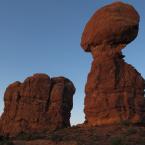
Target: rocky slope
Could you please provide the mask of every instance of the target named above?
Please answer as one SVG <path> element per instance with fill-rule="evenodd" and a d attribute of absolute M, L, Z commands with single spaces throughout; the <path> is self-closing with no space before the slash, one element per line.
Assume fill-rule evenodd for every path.
<path fill-rule="evenodd" d="M 11 139 L 11 141 L 6 140 L 2 142 L 7 144 L 4 145 L 145 145 L 145 127 L 143 126 L 137 126 L 130 124 L 127 122 L 123 122 L 119 125 L 100 126 L 96 127 L 76 127 L 67 128 L 59 130 L 58 130 L 50 134 L 24 134 L 20 134 L 20 135 L 16 137 Z"/>

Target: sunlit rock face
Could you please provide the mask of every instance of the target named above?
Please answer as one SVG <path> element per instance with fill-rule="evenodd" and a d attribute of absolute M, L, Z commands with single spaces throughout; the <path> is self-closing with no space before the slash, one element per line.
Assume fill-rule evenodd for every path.
<path fill-rule="evenodd" d="M 93 57 L 92 67 L 88 77 L 85 89 L 86 96 L 85 97 L 85 107 L 84 111 L 86 116 L 86 120 L 85 122 L 91 125 L 101 125 L 114 124 L 119 123 L 123 121 L 128 121 L 132 123 L 145 123 L 145 100 L 144 96 L 145 82 L 140 73 L 132 66 L 126 63 L 123 58 L 124 58 L 121 51 L 126 45 L 135 39 L 138 33 L 139 23 L 139 16 L 136 10 L 130 5 L 125 3 L 119 2 L 115 2 L 100 9 L 96 11 L 87 24 L 84 30 L 82 37 L 81 45 L 84 50 L 91 53 Z"/>
<path fill-rule="evenodd" d="M 5 105 L 4 112 L 0 120 L 0 134 L 6 136 L 15 136 L 21 133 L 38 133 L 56 130 L 57 129 L 68 127 L 70 126 L 70 112 L 72 108 L 73 104 L 73 95 L 75 92 L 75 88 L 72 82 L 66 78 L 62 77 L 50 78 L 48 75 L 44 74 L 36 74 L 32 76 L 27 78 L 23 83 L 19 82 L 16 82 L 8 86 L 5 93 L 4 98 Z"/>

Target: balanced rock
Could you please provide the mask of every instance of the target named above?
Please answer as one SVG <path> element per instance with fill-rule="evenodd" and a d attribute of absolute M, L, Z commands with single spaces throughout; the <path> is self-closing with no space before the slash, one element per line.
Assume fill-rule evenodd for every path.
<path fill-rule="evenodd" d="M 137 12 L 131 5 L 120 2 L 116 2 L 100 9 L 96 12 L 87 24 L 84 30 L 82 37 L 81 45 L 85 51 L 90 52 L 93 56 L 93 60 L 91 70 L 88 76 L 87 83 L 85 89 L 86 96 L 85 99 L 85 107 L 84 111 L 86 116 L 86 120 L 85 122 L 91 125 L 101 125 L 114 124 L 119 123 L 124 121 L 128 121 L 132 123 L 145 123 L 145 99 L 144 97 L 145 81 L 135 68 L 125 62 L 121 50 L 130 42 L 135 39 L 137 35 L 139 26 L 139 16 Z"/>
<path fill-rule="evenodd" d="M 138 30 L 139 16 L 135 9 L 131 6 L 131 5 L 120 2 L 115 2 L 115 3 L 108 5 L 96 11 L 96 12 L 89 21 L 86 26 L 83 33 L 82 37 L 81 46 L 82 46 L 84 50 L 89 52 L 95 47 L 103 43 L 106 43 L 112 45 L 123 44 L 127 44 L 133 40 L 137 36 Z"/>
<path fill-rule="evenodd" d="M 70 125 L 70 112 L 72 108 L 73 104 L 73 95 L 75 91 L 75 88 L 72 82 L 66 78 L 62 77 L 50 78 L 48 75 L 44 74 L 36 74 L 31 77 L 28 77 L 23 83 L 19 82 L 16 82 L 10 85 L 6 90 L 4 97 L 5 106 L 4 111 L 0 120 L 0 134 L 10 136 L 14 136 L 21 133 L 39 133 L 48 131 L 52 131 L 61 128 L 69 127 Z"/>

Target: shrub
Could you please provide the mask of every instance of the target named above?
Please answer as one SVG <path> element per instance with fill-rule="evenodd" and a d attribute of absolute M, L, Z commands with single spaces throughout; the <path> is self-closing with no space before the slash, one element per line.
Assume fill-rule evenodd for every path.
<path fill-rule="evenodd" d="M 126 145 L 125 142 L 125 140 L 121 137 L 114 137 L 110 139 L 110 144 L 113 145 Z"/>
<path fill-rule="evenodd" d="M 21 133 L 19 134 L 15 137 L 15 138 L 19 140 L 29 140 L 31 136 L 30 135 L 30 134 L 25 133 Z"/>
<path fill-rule="evenodd" d="M 124 126 L 128 126 L 127 127 L 132 125 L 132 123 L 130 121 L 126 120 L 122 121 L 119 123 Z"/>
<path fill-rule="evenodd" d="M 54 134 L 54 135 L 51 136 L 51 139 L 55 141 L 62 141 L 62 136 Z"/>
<path fill-rule="evenodd" d="M 145 139 L 143 138 L 139 140 L 138 143 L 140 145 L 145 145 Z"/>
<path fill-rule="evenodd" d="M 130 129 L 129 127 L 126 133 L 126 135 L 131 135 L 137 133 L 137 130 L 134 128 L 130 127 Z"/>
<path fill-rule="evenodd" d="M 14 144 L 10 141 L 6 140 L 2 140 L 1 142 L 0 140 L 0 145 L 12 145 Z"/>

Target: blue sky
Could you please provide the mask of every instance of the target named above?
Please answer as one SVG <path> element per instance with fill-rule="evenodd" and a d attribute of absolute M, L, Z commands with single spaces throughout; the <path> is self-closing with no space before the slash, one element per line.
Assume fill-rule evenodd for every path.
<path fill-rule="evenodd" d="M 92 58 L 90 54 L 83 52 L 80 46 L 80 41 L 82 32 L 84 27 L 86 23 L 94 12 L 99 8 L 104 5 L 115 1 L 115 0 L 68 0 L 1 0 L 0 3 L 0 69 L 1 67 L 0 76 L 0 112 L 4 111 L 3 110 L 3 95 L 6 88 L 9 84 L 17 80 L 22 81 L 27 77 L 35 73 L 46 73 L 52 77 L 57 76 L 63 76 L 67 77 L 72 80 L 76 87 L 76 92 L 74 98 L 74 106 L 72 112 L 71 123 L 73 124 L 80 123 L 84 121 L 83 105 L 84 101 L 84 89 L 87 78 L 91 65 Z M 124 54 L 126 55 L 125 60 L 129 63 L 136 67 L 136 68 L 145 78 L 145 42 L 144 38 L 145 32 L 145 0 L 124 0 L 124 2 L 127 2 L 133 5 L 138 11 L 141 17 L 140 28 L 139 34 L 136 40 L 129 44 L 125 50 L 124 48 Z"/>

